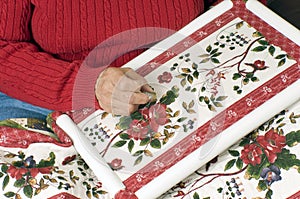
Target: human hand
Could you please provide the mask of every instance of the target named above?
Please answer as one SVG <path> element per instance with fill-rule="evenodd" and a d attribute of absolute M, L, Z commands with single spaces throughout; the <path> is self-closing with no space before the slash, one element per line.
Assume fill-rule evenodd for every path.
<path fill-rule="evenodd" d="M 147 83 L 147 81 L 133 70 L 129 68 L 123 68 L 109 67 L 102 72 L 99 76 L 96 83 L 95 88 L 95 94 L 100 106 L 106 111 L 118 115 L 128 115 L 138 109 L 138 105 L 145 104 L 150 100 L 148 95 L 141 92 L 146 92 L 153 93 L 152 89 Z"/>

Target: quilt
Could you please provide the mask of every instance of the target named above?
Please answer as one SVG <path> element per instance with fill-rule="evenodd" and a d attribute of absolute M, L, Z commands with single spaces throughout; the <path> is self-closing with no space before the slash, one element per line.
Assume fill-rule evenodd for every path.
<path fill-rule="evenodd" d="M 119 198 L 138 198 L 134 193 L 148 186 L 150 190 L 143 190 L 141 198 L 202 198 L 284 198 L 295 199 L 300 197 L 300 144 L 300 107 L 297 81 L 299 77 L 300 50 L 293 33 L 280 33 L 261 19 L 246 9 L 245 1 L 235 0 L 232 8 L 217 5 L 215 11 L 221 13 L 206 24 L 202 23 L 200 18 L 194 22 L 198 27 L 187 27 L 182 33 L 188 32 L 189 35 L 167 47 L 155 46 L 152 50 L 160 49 L 160 53 L 152 56 L 141 55 L 139 59 L 150 58 L 142 67 L 138 61 L 136 70 L 148 79 L 158 95 L 156 100 L 143 106 L 128 117 L 115 116 L 102 111 L 94 111 L 88 108 L 64 113 L 56 112 L 50 113 L 45 121 L 29 118 L 8 119 L 0 122 L 0 195 L 4 198 Z M 67 115 L 75 121 L 90 143 L 107 162 L 110 168 L 120 176 L 129 191 L 121 192 L 116 196 L 108 191 L 109 190 L 95 174 L 85 160 L 75 148 L 70 137 L 58 126 L 57 121 L 62 115 Z M 197 154 L 195 160 L 187 161 L 188 154 Z M 176 167 L 179 162 L 185 166 Z M 288 26 L 285 30 L 295 30 Z"/>

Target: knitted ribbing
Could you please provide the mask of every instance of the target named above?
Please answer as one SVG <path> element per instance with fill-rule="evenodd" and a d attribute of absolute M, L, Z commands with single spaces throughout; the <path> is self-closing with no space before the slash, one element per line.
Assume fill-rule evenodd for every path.
<path fill-rule="evenodd" d="M 36 105 L 55 110 L 72 110 L 73 88 L 79 68 L 83 60 L 95 46 L 121 32 L 144 27 L 159 27 L 177 30 L 188 23 L 203 11 L 203 4 L 202 0 L 123 0 L 9 0 L 0 0 L 0 65 L 1 69 L 0 78 L 0 91 L 11 96 Z M 134 51 L 120 58 L 117 65 L 121 65 L 136 56 L 140 51 Z M 106 48 L 116 48 L 123 45 L 124 41 L 118 40 Z"/>

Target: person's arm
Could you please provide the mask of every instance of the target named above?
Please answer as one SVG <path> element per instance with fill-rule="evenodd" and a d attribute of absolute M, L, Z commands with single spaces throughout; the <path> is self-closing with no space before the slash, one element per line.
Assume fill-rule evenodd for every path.
<path fill-rule="evenodd" d="M 0 63 L 0 91 L 5 93 L 12 97 L 46 108 L 54 110 L 67 110 L 71 108 L 72 104 L 72 88 L 80 63 L 76 62 L 71 63 L 59 60 L 46 53 L 41 52 L 37 46 L 29 42 L 32 40 L 30 32 L 31 7 L 30 0 L 24 0 L 12 1 L 0 0 Z"/>
<path fill-rule="evenodd" d="M 29 23 L 31 18 L 31 9 L 30 0 L 10 1 L 0 0 L 0 4 L 3 5 L 0 9 L 0 66 L 1 70 L 0 75 L 0 91 L 5 93 L 12 97 L 28 102 L 32 104 L 53 110 L 58 110 L 62 111 L 94 106 L 95 100 L 95 96 L 94 85 L 101 70 L 90 70 L 86 71 L 81 67 L 81 61 L 77 61 L 69 62 L 57 59 L 48 53 L 42 52 L 35 44 L 30 42 L 32 40 L 29 27 Z M 103 101 L 104 109 L 111 112 L 112 92 L 120 78 L 125 75 L 123 72 L 111 73 L 116 70 L 108 70 L 112 72 L 106 72 L 110 78 L 104 82 L 107 86 L 101 86 L 97 91 L 98 100 Z M 126 99 L 125 103 L 118 103 L 116 108 L 130 110 L 126 104 L 130 101 Z M 135 98 L 142 98 L 141 100 L 137 99 L 138 103 L 145 103 L 145 95 L 133 96 Z M 125 91 L 127 93 L 132 94 L 132 89 L 139 89 L 133 88 Z M 135 81 L 137 80 L 129 78 L 129 81 Z M 113 95 L 118 98 L 118 93 Z M 126 81 L 129 85 L 130 82 Z"/>
<path fill-rule="evenodd" d="M 77 62 L 70 63 L 53 58 L 51 55 L 39 51 L 39 50 L 36 46 L 28 42 L 8 41 L 4 41 L 2 37 L 0 40 L 0 65 L 1 69 L 0 76 L 0 91 L 5 93 L 10 96 L 30 103 L 39 106 L 53 110 L 72 110 L 72 93 L 74 81 L 79 67 L 81 63 Z"/>

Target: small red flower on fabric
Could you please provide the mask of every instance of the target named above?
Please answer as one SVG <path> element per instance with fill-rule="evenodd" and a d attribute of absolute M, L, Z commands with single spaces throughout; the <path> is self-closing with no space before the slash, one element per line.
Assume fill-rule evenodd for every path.
<path fill-rule="evenodd" d="M 261 163 L 261 161 L 262 149 L 257 145 L 253 143 L 254 144 L 249 144 L 245 145 L 243 150 L 241 152 L 241 158 L 245 164 L 250 164 L 254 166 Z"/>
<path fill-rule="evenodd" d="M 266 155 L 270 163 L 274 163 L 276 160 L 277 159 L 277 155 L 276 154 L 281 152 L 282 150 L 286 145 L 286 140 L 285 136 L 281 135 L 280 135 L 272 129 L 271 130 L 267 132 L 264 136 L 258 136 L 256 140 L 263 148 Z"/>
<path fill-rule="evenodd" d="M 163 72 L 163 74 L 158 76 L 159 83 L 167 83 L 171 82 L 172 78 L 173 78 L 171 73 L 167 72 Z"/>
<path fill-rule="evenodd" d="M 143 139 L 147 136 L 148 130 L 148 123 L 142 120 L 142 121 L 135 119 L 130 123 L 129 129 L 127 130 L 127 134 L 132 138 L 136 140 L 140 140 Z"/>

